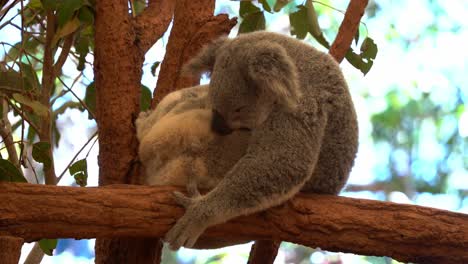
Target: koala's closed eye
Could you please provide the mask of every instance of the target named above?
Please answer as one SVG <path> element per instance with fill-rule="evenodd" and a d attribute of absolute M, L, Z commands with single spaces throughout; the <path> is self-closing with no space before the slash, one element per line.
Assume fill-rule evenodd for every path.
<path fill-rule="evenodd" d="M 243 107 L 239 107 L 233 111 L 236 113 L 239 113 L 243 110 L 247 108 L 247 106 L 241 106 Z"/>

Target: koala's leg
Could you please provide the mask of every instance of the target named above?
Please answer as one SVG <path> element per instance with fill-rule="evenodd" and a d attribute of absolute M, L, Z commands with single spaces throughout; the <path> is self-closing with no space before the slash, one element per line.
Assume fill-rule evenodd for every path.
<path fill-rule="evenodd" d="M 302 190 L 304 192 L 309 192 L 327 194 L 338 194 L 345 184 L 348 178 L 353 165 L 358 146 L 358 130 L 356 116 L 352 104 L 348 107 L 344 107 L 335 110 L 331 120 L 329 122 L 322 145 L 318 163 L 314 170 L 313 174 Z"/>
<path fill-rule="evenodd" d="M 318 159 L 327 119 L 325 114 L 316 107 L 317 111 L 313 113 L 308 113 L 305 118 L 299 118 L 288 113 L 277 112 L 252 133 L 252 138 L 247 152 L 212 191 L 200 198 L 192 199 L 180 196 L 176 199 L 187 208 L 186 213 L 166 235 L 166 240 L 171 244 L 171 248 L 176 249 L 182 246 L 189 247 L 193 246 L 198 238 L 207 227 L 227 221 L 235 217 L 260 211 L 273 206 L 278 205 L 294 196 L 304 185 L 311 175 Z"/>

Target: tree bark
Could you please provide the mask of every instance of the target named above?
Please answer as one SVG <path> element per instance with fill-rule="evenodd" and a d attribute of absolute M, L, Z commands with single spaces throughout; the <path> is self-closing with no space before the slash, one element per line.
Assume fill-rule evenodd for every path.
<path fill-rule="evenodd" d="M 181 69 L 185 62 L 192 58 L 202 47 L 217 38 L 223 35 L 229 34 L 230 30 L 236 25 L 237 19 L 229 19 L 227 15 L 223 15 L 213 16 L 215 4 L 215 0 L 203 0 L 199 1 L 183 0 L 178 0 L 175 7 L 174 20 L 165 55 L 158 78 L 153 105 L 154 106 L 168 93 L 176 90 L 180 88 L 193 86 L 199 84 L 199 79 L 181 75 Z"/>
<path fill-rule="evenodd" d="M 96 2 L 95 39 L 95 60 L 94 69 L 97 92 L 97 121 L 99 129 L 99 185 L 105 185 L 119 183 L 138 183 L 139 167 L 137 156 L 138 143 L 136 137 L 134 122 L 140 110 L 140 92 L 142 69 L 145 53 L 166 30 L 171 20 L 174 4 L 172 0 L 152 0 L 146 11 L 133 20 L 128 13 L 128 1 L 101 0 Z M 97 239 L 96 244 L 96 263 L 159 263 L 160 257 L 160 251 L 154 249 L 160 248 L 162 243 L 157 239 L 131 239 L 124 237 L 113 239 Z M 159 11 L 157 15 L 149 13 Z"/>
<path fill-rule="evenodd" d="M 2 264 L 17 264 L 19 260 L 23 243 L 23 239 L 19 237 L 15 237 L 7 236 L 0 235 L 0 259 Z"/>
<path fill-rule="evenodd" d="M 326 195 L 300 195 L 282 205 L 257 214 L 237 218 L 224 224 L 209 228 L 204 235 L 208 237 L 226 237 L 235 239 L 270 240 L 281 240 L 337 252 L 347 252 L 366 255 L 388 256 L 400 261 L 428 263 L 468 263 L 468 215 L 425 207 Z M 43 238 L 114 238 L 119 237 L 146 238 L 163 236 L 182 214 L 184 210 L 173 201 L 172 192 L 178 188 L 165 186 L 158 187 L 123 185 L 95 188 L 64 187 L 24 184 L 0 183 L 0 224 L 0 236 L 22 237 L 26 241 L 33 241 Z M 33 203 L 39 199 L 42 203 Z"/>
<path fill-rule="evenodd" d="M 264 240 L 258 240 L 252 245 L 249 257 L 248 264 L 265 263 L 274 263 L 274 261 L 277 255 L 279 247 L 280 247 L 281 243 L 281 241 Z"/>
<path fill-rule="evenodd" d="M 337 60 L 335 61 L 341 62 L 344 58 L 351 45 L 353 39 L 359 27 L 360 20 L 364 13 L 366 7 L 368 3 L 368 0 L 351 0 L 346 10 L 344 19 L 340 26 L 337 36 L 329 50 L 329 54 L 333 56 Z"/>

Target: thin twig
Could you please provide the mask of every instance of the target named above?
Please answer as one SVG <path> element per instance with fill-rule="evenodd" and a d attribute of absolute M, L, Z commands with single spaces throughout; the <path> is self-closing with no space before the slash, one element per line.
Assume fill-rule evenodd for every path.
<path fill-rule="evenodd" d="M 71 166 L 78 156 L 91 141 L 94 137 L 98 135 L 98 134 L 97 130 L 88 140 L 80 149 L 74 156 L 62 172 L 58 177 L 58 178 L 57 182 L 61 180 L 61 179 L 68 170 L 69 167 Z M 91 146 L 94 146 L 94 142 L 93 145 Z M 88 153 L 89 155 L 89 152 Z"/>
<path fill-rule="evenodd" d="M 61 52 L 57 61 L 54 66 L 54 68 L 55 76 L 59 76 L 61 70 L 68 57 L 69 53 L 73 43 L 74 35 L 75 34 L 71 34 L 67 36 L 64 41 Z"/>
<path fill-rule="evenodd" d="M 50 104 L 53 105 L 57 99 L 63 96 L 72 90 L 74 86 L 77 82 L 82 75 L 83 77 L 83 72 L 80 72 L 75 78 L 73 81 L 71 86 L 67 89 L 62 90 L 59 95 L 58 95 L 54 98 L 51 100 Z"/>
<path fill-rule="evenodd" d="M 16 0 L 12 3 L 6 8 L 1 11 L 3 14 L 1 16 L 0 21 L 4 19 L 7 14 L 11 9 L 13 7 L 21 0 Z M 19 14 L 17 14 L 13 17 L 15 17 Z M 12 17 L 11 21 L 13 19 Z M 0 28 L 1 30 L 1 26 Z"/>
<path fill-rule="evenodd" d="M 0 130 L 0 134 L 3 139 L 5 147 L 6 147 L 9 157 L 10 162 L 16 166 L 19 170 L 20 166 L 18 156 L 14 144 L 12 133 L 11 123 L 9 122 L 8 115 L 8 111 L 9 109 L 5 98 L 2 98 L 3 109 L 2 116 L 2 120 L 0 121 L 1 125 Z"/>
<path fill-rule="evenodd" d="M 59 81 L 63 84 L 65 88 L 69 90 L 69 91 L 80 103 L 90 114 L 93 118 L 94 119 L 96 119 L 94 115 L 91 110 L 87 107 L 86 103 L 79 98 L 73 91 L 72 89 L 67 86 L 63 80 L 59 77 L 58 76 Z"/>
<path fill-rule="evenodd" d="M 39 132 L 40 131 L 38 127 L 26 116 L 22 110 L 18 108 L 15 104 L 9 101 L 8 100 L 9 105 L 21 116 L 21 118 L 27 121 L 29 125 L 30 126 L 37 132 Z"/>
<path fill-rule="evenodd" d="M 39 184 L 39 182 L 36 171 L 35 170 L 31 160 L 28 158 L 26 158 L 27 162 L 28 162 L 33 173 L 35 177 L 36 183 Z"/>

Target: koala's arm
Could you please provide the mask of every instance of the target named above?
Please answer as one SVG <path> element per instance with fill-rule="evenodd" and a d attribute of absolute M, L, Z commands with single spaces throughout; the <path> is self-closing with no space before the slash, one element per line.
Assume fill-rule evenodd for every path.
<path fill-rule="evenodd" d="M 253 132 L 248 151 L 228 173 L 220 183 L 210 192 L 206 195 L 192 199 L 178 195 L 178 199 L 187 209 L 185 214 L 170 231 L 166 237 L 166 241 L 170 243 L 172 249 L 176 249 L 182 246 L 191 248 L 206 227 L 224 222 L 238 216 L 253 213 L 279 204 L 289 199 L 297 193 L 305 183 L 311 174 L 318 159 L 326 123 L 326 115 L 318 111 L 305 120 L 293 116 L 287 113 L 277 113 L 266 121 L 263 125 Z"/>

